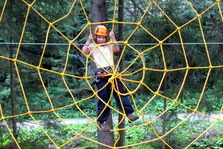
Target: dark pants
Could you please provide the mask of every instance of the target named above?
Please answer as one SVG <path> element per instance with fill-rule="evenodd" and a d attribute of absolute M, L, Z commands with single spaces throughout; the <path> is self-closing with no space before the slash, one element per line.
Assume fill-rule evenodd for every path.
<path fill-rule="evenodd" d="M 133 113 L 134 109 L 133 109 L 129 100 L 127 96 L 119 95 L 114 91 L 119 89 L 119 92 L 124 93 L 126 93 L 126 91 L 123 85 L 120 81 L 121 80 L 117 79 L 115 81 L 114 79 L 115 85 L 115 89 L 113 89 L 113 94 L 116 101 L 120 109 L 122 109 L 122 107 L 121 105 L 123 105 L 124 109 L 123 109 L 127 115 Z M 107 77 L 102 79 L 96 84 L 99 91 L 102 87 L 103 88 L 102 90 L 98 92 L 98 96 L 106 103 L 108 102 L 110 97 L 111 97 L 112 90 L 110 82 L 109 84 L 105 86 L 105 85 L 108 81 L 109 77 Z M 103 111 L 103 112 L 99 118 L 98 119 L 99 122 L 102 122 L 107 120 L 109 116 L 110 110 L 110 108 L 108 107 L 105 108 L 105 104 L 99 99 L 97 105 L 97 114 L 99 117 L 99 114 Z M 104 111 L 102 110 L 104 109 Z M 121 103 L 122 101 L 122 104 Z"/>

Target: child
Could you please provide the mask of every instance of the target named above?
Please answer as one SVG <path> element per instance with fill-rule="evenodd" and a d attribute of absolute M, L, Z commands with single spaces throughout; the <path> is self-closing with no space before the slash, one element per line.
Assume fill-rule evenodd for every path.
<path fill-rule="evenodd" d="M 94 36 L 90 34 L 85 44 L 82 48 L 82 51 L 86 54 L 90 54 L 96 64 L 97 69 L 95 75 L 99 76 L 99 80 L 96 84 L 98 91 L 99 89 L 98 95 L 101 100 L 99 100 L 98 99 L 97 107 L 97 111 L 99 126 L 101 127 L 102 131 L 109 131 L 111 130 L 107 124 L 106 121 L 109 117 L 110 109 L 109 107 L 105 107 L 105 104 L 101 101 L 102 100 L 107 104 L 109 101 L 110 95 L 112 91 L 111 84 L 112 83 L 108 83 L 110 76 L 106 75 L 108 72 L 112 73 L 112 68 L 114 68 L 113 53 L 114 52 L 119 52 L 120 50 L 119 45 L 104 44 L 107 42 L 107 37 L 109 36 L 110 37 L 112 42 L 117 42 L 113 31 L 111 31 L 108 35 L 108 29 L 103 25 L 99 25 L 95 28 L 94 32 Z M 124 110 L 130 122 L 137 120 L 140 117 L 132 114 L 134 110 L 133 109 L 129 100 L 126 96 L 122 95 L 118 95 L 116 92 L 117 90 L 123 94 L 126 93 L 125 89 L 119 78 L 114 79 L 115 85 L 113 90 L 113 94 L 118 105 L 122 110 L 122 104 L 124 108 Z M 94 41 L 97 45 L 93 44 L 92 41 Z"/>

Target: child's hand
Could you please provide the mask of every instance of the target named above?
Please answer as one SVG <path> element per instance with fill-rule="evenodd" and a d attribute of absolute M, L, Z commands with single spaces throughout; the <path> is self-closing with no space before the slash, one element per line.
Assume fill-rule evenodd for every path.
<path fill-rule="evenodd" d="M 93 40 L 93 35 L 91 34 L 89 34 L 88 40 Z"/>
<path fill-rule="evenodd" d="M 115 38 L 115 35 L 113 31 L 112 30 L 109 34 L 110 38 Z"/>

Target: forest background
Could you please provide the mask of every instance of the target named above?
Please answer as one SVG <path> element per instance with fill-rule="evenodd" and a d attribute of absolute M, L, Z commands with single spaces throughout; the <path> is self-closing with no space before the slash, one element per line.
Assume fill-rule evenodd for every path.
<path fill-rule="evenodd" d="M 7 57 L 13 58 L 16 54 L 22 31 L 27 10 L 27 6 L 21 1 L 9 1 L 0 26 L 0 55 Z M 28 111 L 21 92 L 21 88 L 12 62 L 4 59 L 0 59 L 0 102 L 6 116 L 19 114 Z M 22 42 L 18 58 L 21 61 L 37 66 L 43 51 L 44 44 L 38 44 L 46 42 L 45 41 L 48 24 L 32 10 L 31 10 Z M 218 8 L 215 7 L 201 16 L 203 30 L 205 34 L 206 42 L 216 44 L 208 44 L 209 53 L 212 60 L 212 65 L 223 65 L 223 55 L 222 53 L 223 45 L 218 43 L 223 42 L 223 25 L 220 17 Z M 18 62 L 18 67 L 21 75 L 21 79 L 25 88 L 31 111 L 39 111 L 50 109 L 50 105 L 48 101 L 38 76 L 37 71 L 33 68 Z M 184 43 L 196 43 L 194 44 L 185 44 L 189 66 L 196 67 L 209 66 L 202 36 L 198 22 L 194 21 L 181 30 L 183 37 Z M 49 35 L 48 44 L 44 56 L 41 67 L 61 73 L 65 63 L 67 53 L 68 43 L 57 31 L 52 29 Z M 204 95 L 202 101 L 199 106 L 199 111 L 206 113 L 220 111 L 223 101 L 222 97 L 223 77 L 222 68 L 213 69 Z M 196 69 L 190 71 L 185 85 L 179 101 L 193 109 L 197 104 L 208 70 L 206 69 Z M 61 76 L 45 71 L 41 71 L 44 83 L 56 109 L 73 103 L 70 96 L 61 80 Z M 175 26 L 155 7 L 152 6 L 148 14 L 143 18 L 142 25 L 159 39 L 163 39 L 175 30 Z M 82 9 L 80 5 L 76 5 L 70 15 L 65 19 L 55 24 L 60 31 L 70 39 L 74 39 L 85 26 L 87 21 Z M 185 1 L 171 0 L 167 0 L 158 2 L 167 15 L 179 26 L 197 15 L 190 9 Z M 51 21 L 58 19 L 65 15 L 69 9 L 71 4 L 71 0 L 66 0 L 55 2 L 55 0 L 48 0 L 46 1 L 37 1 L 34 6 L 45 17 Z M 165 41 L 164 49 L 166 58 L 167 69 L 172 69 L 185 67 L 185 62 L 180 44 L 167 44 L 170 43 L 180 43 L 178 33 Z M 176 96 L 178 88 L 181 86 L 185 71 L 174 71 L 167 74 L 161 89 L 162 94 L 171 98 Z M 138 22 L 141 17 L 144 13 L 144 4 L 149 2 L 144 0 L 132 0 L 128 1 L 124 1 L 124 22 Z M 66 73 L 78 76 L 84 76 L 86 69 L 84 55 L 73 46 L 70 52 L 69 59 L 69 63 Z M 92 91 L 87 84 L 85 80 L 71 77 L 65 77 L 73 94 L 78 101 L 92 95 Z M 133 47 L 140 51 L 151 47 L 158 42 L 143 30 L 138 30 L 129 40 Z M 147 68 L 163 69 L 164 64 L 161 55 L 161 51 L 157 48 L 144 54 L 144 58 Z M 148 85 L 152 90 L 156 90 L 160 82 L 163 72 L 146 71 L 144 83 Z M 170 104 L 165 99 L 161 98 L 150 104 L 143 114 L 156 114 L 161 112 Z M 134 96 L 139 107 L 144 105 L 152 95 L 144 86 L 139 88 Z M 56 111 L 64 118 L 79 118 L 84 117 L 76 107 L 72 106 Z M 95 116 L 95 103 L 93 99 L 92 102 L 84 101 L 79 103 L 79 107 L 89 116 Z M 129 36 L 135 27 L 133 24 L 124 24 L 122 33 L 118 32 L 118 25 L 116 24 L 114 30 L 119 39 L 121 33 L 123 41 Z M 129 50 L 124 56 L 123 68 L 127 67 L 138 54 L 132 50 Z M 205 10 L 213 1 L 194 1 L 193 5 L 199 13 Z M 107 13 L 107 20 L 111 20 L 113 15 L 114 2 L 106 1 Z M 88 36 L 90 30 L 87 30 L 74 42 L 81 48 Z M 188 113 L 186 108 L 179 106 L 174 106 L 169 112 L 170 117 L 176 113 Z M 54 119 L 54 115 L 50 113 L 38 113 L 34 116 L 39 120 L 45 120 Z M 137 61 L 128 69 L 126 73 L 142 68 L 142 63 Z M 16 122 L 31 120 L 27 114 L 16 118 Z M 83 0 L 85 10 L 90 17 L 90 2 Z M 140 80 L 142 74 L 138 73 L 133 76 L 127 76 L 131 79 Z M 135 88 L 138 84 L 127 83 L 131 88 Z M 108 28 L 112 28 L 112 24 L 107 24 Z M 4 1 L 0 1 L 0 6 L 3 6 Z"/>

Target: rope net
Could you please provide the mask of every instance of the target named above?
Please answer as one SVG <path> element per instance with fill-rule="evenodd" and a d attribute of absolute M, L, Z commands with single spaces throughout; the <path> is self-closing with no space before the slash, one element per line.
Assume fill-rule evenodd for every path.
<path fill-rule="evenodd" d="M 1 101 L 0 112 L 0 117 L 1 127 L 6 131 L 8 142 L 15 142 L 18 148 L 24 148 L 19 139 L 22 134 L 16 137 L 13 133 L 11 122 L 13 118 L 28 118 L 39 129 L 32 133 L 39 134 L 49 142 L 42 142 L 47 146 L 51 145 L 51 148 L 67 148 L 79 138 L 83 139 L 86 142 L 103 145 L 109 148 L 136 148 L 144 145 L 153 143 L 162 144 L 169 148 L 174 148 L 172 143 L 168 142 L 168 138 L 176 132 L 181 132 L 184 137 L 180 138 L 176 138 L 176 144 L 181 142 L 181 140 L 188 140 L 183 148 L 190 148 L 201 138 L 205 136 L 222 122 L 222 105 L 218 105 L 218 110 L 216 115 L 209 114 L 200 110 L 200 106 L 208 96 L 206 92 L 207 87 L 212 74 L 215 70 L 221 70 L 223 66 L 214 62 L 219 58 L 214 58 L 210 53 L 210 46 L 207 42 L 212 41 L 206 39 L 206 34 L 216 31 L 213 29 L 207 32 L 203 27 L 204 20 L 201 18 L 213 9 L 217 10 L 215 15 L 223 21 L 221 0 L 200 2 L 203 3 L 207 2 L 207 8 L 200 10 L 194 6 L 195 2 L 184 0 L 184 9 L 191 11 L 191 16 L 181 24 L 176 24 L 173 18 L 173 14 L 166 12 L 165 7 L 162 3 L 154 0 L 148 1 L 141 9 L 143 15 L 134 22 L 118 22 L 117 17 L 117 1 L 111 2 L 113 14 L 107 21 L 103 22 L 92 23 L 89 18 L 89 13 L 85 8 L 90 6 L 89 2 L 78 0 L 71 1 L 66 7 L 67 13 L 54 20 L 50 20 L 46 12 L 42 12 L 37 6 L 44 6 L 44 2 L 37 0 L 30 1 L 26 0 L 21 0 L 21 6 L 27 8 L 22 18 L 24 22 L 21 29 L 21 33 L 17 42 L 15 54 L 11 57 L 1 53 L 0 58 L 2 63 L 12 62 L 14 66 L 20 92 L 18 96 L 23 99 L 22 109 L 16 111 L 14 115 L 7 112 L 10 109 L 5 109 Z M 97 141 L 97 138 L 89 137 L 86 134 L 99 127 L 97 123 L 98 118 L 88 115 L 88 109 L 84 109 L 83 104 L 94 103 L 94 98 L 98 96 L 98 91 L 95 91 L 91 81 L 94 77 L 90 72 L 92 63 L 95 63 L 93 59 L 81 51 L 81 47 L 78 43 L 85 43 L 79 39 L 87 35 L 91 32 L 91 26 L 97 24 L 106 24 L 110 30 L 116 31 L 118 24 L 122 24 L 127 28 L 131 30 L 124 40 L 112 44 L 119 44 L 122 49 L 119 56 L 116 56 L 116 66 L 121 65 L 121 58 L 129 60 L 121 72 L 114 68 L 110 81 L 113 87 L 115 83 L 115 78 L 119 78 L 123 84 L 136 112 L 140 117 L 139 121 L 129 124 L 123 129 L 119 128 L 119 124 L 126 119 L 126 114 L 122 112 L 116 107 L 114 103 L 107 105 L 112 111 L 113 116 L 120 114 L 125 117 L 118 123 L 114 123 L 115 141 L 113 147 Z M 27 46 L 23 44 L 27 39 L 26 30 L 30 30 L 31 26 L 26 25 L 34 20 L 30 17 L 31 13 L 37 15 L 46 27 L 45 34 L 43 38 L 44 44 L 38 47 L 41 54 L 37 62 L 21 58 L 21 54 Z M 60 37 L 62 42 L 68 45 L 59 45 L 61 50 L 57 52 L 65 51 L 66 57 L 61 58 L 61 65 L 59 71 L 52 68 L 48 69 L 43 66 L 48 52 L 55 52 L 52 46 L 50 47 L 52 32 L 56 32 Z M 163 16 L 167 23 L 171 28 L 165 37 L 157 37 L 153 32 L 152 27 L 163 28 L 153 23 L 149 29 L 144 26 L 150 22 L 144 22 L 145 18 L 152 15 L 154 9 L 159 11 L 156 15 Z M 83 21 L 75 22 L 77 26 L 83 26 L 82 30 L 75 34 L 72 39 L 65 34 L 66 27 L 69 30 L 68 24 L 61 29 L 56 26 L 67 19 L 79 20 L 78 15 L 72 15 L 73 9 L 80 9 L 79 13 L 84 14 Z M 56 95 L 60 98 L 67 101 L 65 105 L 59 106 L 52 95 L 54 91 L 48 89 L 46 75 L 53 76 L 62 82 L 63 86 L 61 88 L 68 96 Z M 202 54 L 192 50 L 192 46 L 187 45 L 184 39 L 185 34 L 184 29 L 195 27 L 200 31 L 202 39 L 195 40 L 201 44 L 203 50 Z M 192 93 L 187 96 L 184 89 L 187 84 L 191 73 L 197 73 L 203 76 L 203 86 L 196 86 L 202 91 L 198 94 L 194 95 Z M 79 111 L 79 117 L 72 118 L 84 118 L 89 121 L 81 129 L 77 129 L 64 118 L 62 111 L 72 107 L 75 111 Z M 62 137 L 56 134 L 61 134 L 56 127 L 50 130 L 49 129 L 53 125 L 48 125 L 38 120 L 37 116 L 45 113 L 50 114 L 52 119 L 63 124 L 62 127 L 66 127 L 66 132 Z M 37 78 L 33 82 L 41 86 L 46 97 L 34 97 L 28 93 L 30 89 L 37 85 L 27 86 L 25 77 L 30 77 Z M 75 51 L 76 56 L 83 60 L 85 73 L 81 75 L 75 72 L 79 71 L 74 69 L 73 73 L 68 73 L 70 68 L 70 63 L 81 63 L 71 61 L 71 56 L 73 51 Z M 178 120 L 174 123 L 170 120 L 164 132 L 161 122 L 169 116 L 171 112 L 180 108 L 185 110 L 185 114 L 177 114 Z M 117 133 L 124 129 L 126 133 L 127 140 L 138 140 L 137 144 L 130 141 L 127 141 L 125 146 L 118 147 L 117 142 L 121 139 Z M 144 35 L 154 44 L 143 45 L 145 44 L 134 45 L 132 41 L 136 40 L 140 32 Z M 8 8 L 9 1 L 5 0 L 1 5 L 0 24 L 4 24 L 6 13 Z M 207 61 L 205 66 L 197 65 L 193 65 L 193 61 L 197 61 L 196 56 L 203 54 Z M 185 128 L 186 123 L 191 132 L 195 127 L 198 130 L 196 134 L 192 136 L 179 130 Z M 199 120 L 195 118 L 208 119 L 208 124 L 204 126 L 197 123 L 192 123 L 192 119 Z M 161 103 L 159 113 L 153 114 L 150 112 L 157 103 Z M 179 83 L 170 85 L 167 79 L 170 76 L 177 78 Z M 34 99 L 43 102 L 43 106 L 40 110 L 32 103 Z M 72 79 L 77 81 L 81 80 L 83 84 L 76 85 L 75 89 L 70 87 Z M 172 59 L 181 59 L 182 63 L 176 66 L 170 66 Z M 174 55 L 170 55 L 168 49 L 173 50 L 177 46 L 179 50 Z M 83 90 L 83 97 L 74 94 L 74 90 Z M 153 75 L 156 80 L 156 84 L 150 84 L 154 81 L 148 79 L 148 75 Z M 166 85 L 172 90 L 171 94 L 167 94 L 164 89 Z M 188 56 L 188 52 L 194 52 L 195 60 Z M 138 93 L 142 88 L 147 92 L 142 96 Z M 30 76 L 25 70 L 35 73 L 37 76 Z M 180 43 L 177 45 L 164 45 L 171 42 Z M 162 61 L 162 66 L 156 64 L 156 60 Z M 138 130 L 138 133 L 131 134 L 132 129 Z M 140 104 L 141 100 L 146 101 L 144 105 Z M 181 100 L 186 96 L 189 101 Z M 177 41 L 171 39 L 177 35 Z M 123 95 L 114 88 L 113 91 Z M 177 19 L 181 19 L 180 15 L 176 15 Z M 128 55 L 129 51 L 134 54 Z M 153 58 L 152 52 L 156 53 Z"/>

